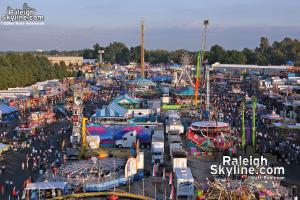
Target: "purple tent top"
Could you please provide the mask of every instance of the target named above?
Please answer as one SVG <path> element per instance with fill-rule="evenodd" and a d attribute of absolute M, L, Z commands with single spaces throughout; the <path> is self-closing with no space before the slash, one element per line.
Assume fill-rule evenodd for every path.
<path fill-rule="evenodd" d="M 106 127 L 102 125 L 93 124 L 89 124 L 88 126 L 87 124 L 87 134 L 94 135 L 92 136 L 97 136 L 97 134 L 100 138 L 100 144 L 105 144 L 114 145 L 115 143 L 114 139 L 113 138 L 114 131 L 113 128 L 109 127 Z"/>
<path fill-rule="evenodd" d="M 151 138 L 151 131 L 148 129 L 141 126 L 134 125 L 131 125 L 122 127 L 119 130 L 118 129 L 114 135 L 114 139 L 117 140 L 122 138 L 122 136 L 131 131 L 136 131 L 137 134 L 139 139 L 149 141 Z"/>
<path fill-rule="evenodd" d="M 122 136 L 131 131 L 136 131 L 138 138 L 142 141 L 150 141 L 151 139 L 151 131 L 148 129 L 141 126 L 133 125 L 123 126 L 115 129 L 113 126 L 107 127 L 102 125 L 94 124 L 88 124 L 87 126 L 87 130 L 88 134 L 95 136 L 98 135 L 100 138 L 100 144 L 103 145 L 110 146 L 114 145 L 116 140 L 122 139 Z"/>

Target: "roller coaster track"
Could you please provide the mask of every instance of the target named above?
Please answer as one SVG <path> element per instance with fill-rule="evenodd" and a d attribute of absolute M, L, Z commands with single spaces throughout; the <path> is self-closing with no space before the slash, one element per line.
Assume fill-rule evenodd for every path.
<path fill-rule="evenodd" d="M 81 193 L 68 195 L 54 198 L 51 200 L 65 200 L 82 199 L 90 197 L 106 197 L 110 195 L 116 195 L 120 197 L 121 198 L 131 199 L 142 200 L 155 200 L 149 197 L 144 196 L 135 194 L 131 194 L 124 192 L 92 192 L 90 193 Z"/>

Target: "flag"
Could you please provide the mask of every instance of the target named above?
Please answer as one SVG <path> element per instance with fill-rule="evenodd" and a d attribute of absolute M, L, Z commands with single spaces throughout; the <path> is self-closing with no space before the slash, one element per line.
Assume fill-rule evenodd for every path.
<path fill-rule="evenodd" d="M 173 184 L 172 183 L 172 173 L 171 171 L 169 181 L 169 185 Z"/>
<path fill-rule="evenodd" d="M 165 181 L 165 167 L 163 170 L 163 174 L 162 181 Z"/>
<path fill-rule="evenodd" d="M 155 163 L 153 166 L 153 176 L 156 176 L 157 166 Z"/>

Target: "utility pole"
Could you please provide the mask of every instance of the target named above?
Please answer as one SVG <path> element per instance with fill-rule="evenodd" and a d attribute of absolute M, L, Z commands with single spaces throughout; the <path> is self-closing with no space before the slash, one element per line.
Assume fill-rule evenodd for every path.
<path fill-rule="evenodd" d="M 144 71 L 144 21 L 142 18 L 141 27 L 141 76 L 143 77 L 145 76 Z"/>

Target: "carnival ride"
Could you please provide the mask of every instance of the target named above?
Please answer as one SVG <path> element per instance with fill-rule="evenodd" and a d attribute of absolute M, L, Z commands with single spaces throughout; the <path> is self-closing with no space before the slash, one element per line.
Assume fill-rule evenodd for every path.
<path fill-rule="evenodd" d="M 55 113 L 51 110 L 53 109 L 49 109 L 46 111 L 39 111 L 31 113 L 24 121 L 20 122 L 20 124 L 16 129 L 17 131 L 24 132 L 29 132 L 30 134 L 34 134 L 36 133 L 36 129 L 42 128 L 44 125 L 53 123 L 56 119 L 55 117 Z"/>
<path fill-rule="evenodd" d="M 188 140 L 189 140 L 197 146 L 203 149 L 207 149 L 207 144 L 211 144 L 208 146 L 212 149 L 216 149 L 223 150 L 231 148 L 233 144 L 230 133 L 230 128 L 229 124 L 224 122 L 219 121 L 215 115 L 213 120 L 211 109 L 210 100 L 210 71 L 213 70 L 213 66 L 208 66 L 207 61 L 203 62 L 206 42 L 206 33 L 208 24 L 208 20 L 204 20 L 204 26 L 203 43 L 202 52 L 199 51 L 197 57 L 197 62 L 196 79 L 194 99 L 194 104 L 197 110 L 198 102 L 198 91 L 200 84 L 200 67 L 205 64 L 205 71 L 204 69 L 205 75 L 205 80 L 206 92 L 205 108 L 199 108 L 203 111 L 205 115 L 204 120 L 195 122 L 194 121 L 188 129 L 186 136 Z M 205 148 L 202 147 L 205 146 Z"/>
<path fill-rule="evenodd" d="M 187 132 L 187 136 L 188 140 L 195 144 L 196 147 L 198 147 L 203 150 L 208 150 L 206 151 L 217 149 L 222 150 L 226 150 L 232 147 L 233 146 L 233 142 L 231 141 L 230 128 L 229 124 L 224 122 L 206 121 L 199 121 L 201 122 L 196 122 L 192 123 Z"/>
<path fill-rule="evenodd" d="M 289 193 L 288 189 L 280 185 L 280 181 L 272 178 L 275 178 L 270 175 L 269 179 L 255 179 L 247 177 L 244 177 L 243 180 L 217 179 L 211 181 L 207 179 L 207 183 L 210 188 L 206 193 L 206 199 L 211 200 L 217 199 L 224 200 L 230 199 L 233 200 L 244 200 L 267 199 L 289 199 Z"/>
<path fill-rule="evenodd" d="M 206 44 L 206 35 L 207 29 L 209 22 L 208 20 L 204 20 L 204 29 L 202 45 L 202 49 L 201 53 L 200 50 L 197 55 L 196 75 L 195 91 L 194 98 L 195 98 L 194 101 L 195 106 L 197 109 L 198 101 L 198 93 L 199 87 L 201 87 L 200 83 L 201 71 L 201 67 L 203 64 L 204 57 Z"/>

